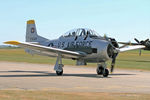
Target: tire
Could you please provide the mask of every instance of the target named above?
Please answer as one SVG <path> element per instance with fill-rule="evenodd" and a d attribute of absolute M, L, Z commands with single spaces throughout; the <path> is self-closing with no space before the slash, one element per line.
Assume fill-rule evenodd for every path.
<path fill-rule="evenodd" d="M 106 68 L 104 74 L 103 72 L 103 77 L 108 77 L 109 73 L 109 70 L 107 69 Z"/>
<path fill-rule="evenodd" d="M 96 69 L 97 75 L 102 75 L 103 73 L 103 69 L 104 71 L 103 67 L 97 67 L 97 71 Z"/>
<path fill-rule="evenodd" d="M 58 76 L 62 76 L 63 74 L 63 70 L 61 71 L 56 71 L 56 73 Z"/>

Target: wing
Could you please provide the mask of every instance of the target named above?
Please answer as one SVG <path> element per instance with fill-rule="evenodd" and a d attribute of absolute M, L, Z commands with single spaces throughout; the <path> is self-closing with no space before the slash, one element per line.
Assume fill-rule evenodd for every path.
<path fill-rule="evenodd" d="M 121 48 L 119 48 L 119 52 L 125 52 L 126 51 L 139 49 L 145 48 L 145 46 L 143 45 L 136 45 L 134 46 L 128 46 Z"/>
<path fill-rule="evenodd" d="M 6 44 L 16 45 L 21 47 L 30 49 L 35 51 L 39 53 L 40 54 L 41 54 L 54 57 L 55 55 L 55 57 L 59 55 L 57 54 L 62 54 L 60 55 L 64 58 L 78 58 L 86 56 L 86 54 L 81 52 L 76 52 L 60 49 L 51 47 L 41 46 L 43 45 L 38 45 L 26 42 L 11 41 L 3 42 Z"/>
<path fill-rule="evenodd" d="M 130 45 L 140 45 L 137 43 L 125 42 L 118 42 L 119 44 Z"/>

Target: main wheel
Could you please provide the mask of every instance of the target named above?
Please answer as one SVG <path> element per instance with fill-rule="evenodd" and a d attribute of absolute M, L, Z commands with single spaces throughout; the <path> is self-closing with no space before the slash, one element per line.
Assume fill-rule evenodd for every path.
<path fill-rule="evenodd" d="M 102 67 L 97 67 L 97 70 L 96 71 L 98 75 L 102 75 L 103 73 L 104 68 Z"/>
<path fill-rule="evenodd" d="M 108 77 L 109 73 L 109 70 L 107 69 L 106 68 L 103 74 L 103 77 Z"/>
<path fill-rule="evenodd" d="M 63 70 L 61 71 L 56 71 L 56 74 L 59 76 L 63 75 Z"/>

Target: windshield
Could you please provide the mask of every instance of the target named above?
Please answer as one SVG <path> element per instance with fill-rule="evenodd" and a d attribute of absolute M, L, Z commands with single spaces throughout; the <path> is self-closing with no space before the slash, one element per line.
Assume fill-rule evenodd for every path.
<path fill-rule="evenodd" d="M 98 33 L 93 30 L 89 29 L 81 28 L 77 28 L 79 29 L 74 29 L 67 32 L 63 35 L 61 36 L 65 37 L 69 37 L 82 36 L 87 36 L 88 35 L 90 37 L 101 37 Z"/>

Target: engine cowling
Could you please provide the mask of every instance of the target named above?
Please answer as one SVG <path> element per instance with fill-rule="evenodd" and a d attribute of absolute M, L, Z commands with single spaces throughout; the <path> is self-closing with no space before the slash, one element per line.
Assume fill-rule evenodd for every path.
<path fill-rule="evenodd" d="M 114 53 L 114 49 L 112 45 L 110 43 L 107 48 L 107 54 L 109 58 L 113 58 Z"/>

